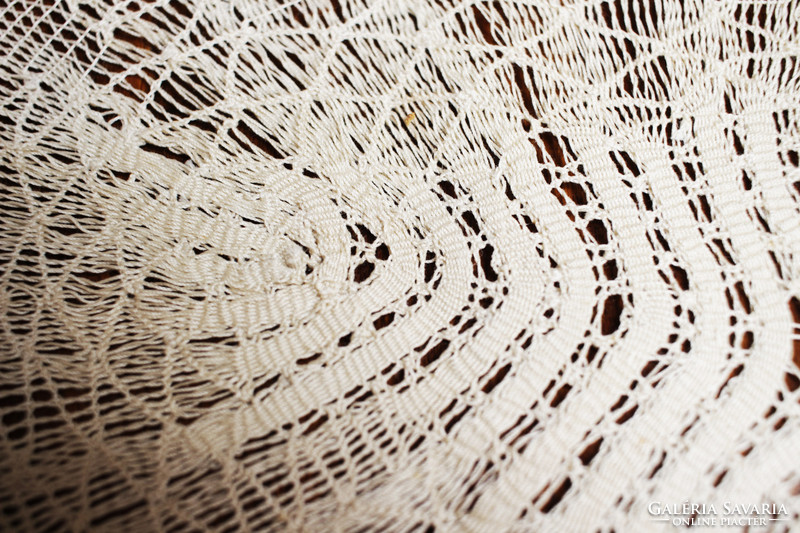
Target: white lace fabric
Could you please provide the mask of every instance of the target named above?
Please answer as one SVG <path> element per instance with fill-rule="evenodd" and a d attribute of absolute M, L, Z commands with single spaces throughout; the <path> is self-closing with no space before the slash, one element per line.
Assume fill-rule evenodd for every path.
<path fill-rule="evenodd" d="M 480 531 L 627 532 L 676 530 L 648 507 L 688 502 L 784 505 L 762 531 L 800 531 L 800 4 L 796 1 L 427 1 L 1 0 L 0 22 L 0 529 L 7 531 Z"/>

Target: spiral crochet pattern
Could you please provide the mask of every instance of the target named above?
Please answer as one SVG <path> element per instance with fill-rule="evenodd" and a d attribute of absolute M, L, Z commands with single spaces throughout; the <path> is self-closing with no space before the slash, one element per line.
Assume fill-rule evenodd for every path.
<path fill-rule="evenodd" d="M 0 530 L 9 531 L 611 532 L 676 531 L 671 518 L 657 509 L 687 503 L 781 505 L 762 517 L 768 531 L 800 531 L 800 4 L 797 0 L 721 1 L 187 0 L 0 0 Z"/>

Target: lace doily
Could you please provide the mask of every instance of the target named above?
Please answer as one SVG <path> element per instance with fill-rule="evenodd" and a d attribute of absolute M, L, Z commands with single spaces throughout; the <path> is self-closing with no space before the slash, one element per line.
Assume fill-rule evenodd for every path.
<path fill-rule="evenodd" d="M 723 503 L 783 506 L 762 517 L 769 531 L 797 530 L 800 505 L 800 6 L 797 1 L 427 1 L 3 0 L 0 7 L 0 529 L 11 531 L 505 531 L 602 532 L 675 531 L 667 506 Z"/>

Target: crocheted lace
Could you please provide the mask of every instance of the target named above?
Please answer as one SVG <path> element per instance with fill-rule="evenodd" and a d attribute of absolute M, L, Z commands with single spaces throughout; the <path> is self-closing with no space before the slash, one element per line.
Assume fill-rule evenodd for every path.
<path fill-rule="evenodd" d="M 11 531 L 660 531 L 670 531 L 685 502 L 713 505 L 722 518 L 724 503 L 784 506 L 758 516 L 774 531 L 800 527 L 800 54 L 799 1 L 530 1 L 2 0 L 0 16 L 0 529 Z"/>

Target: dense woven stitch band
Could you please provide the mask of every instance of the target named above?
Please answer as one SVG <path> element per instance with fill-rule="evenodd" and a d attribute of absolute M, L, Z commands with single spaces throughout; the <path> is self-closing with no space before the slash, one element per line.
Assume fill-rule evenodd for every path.
<path fill-rule="evenodd" d="M 692 522 L 725 531 L 799 531 L 800 517 L 800 5 L 797 0 L 743 1 L 161 0 L 0 0 L 0 531 L 85 531 L 532 532 L 668 532 Z"/>

